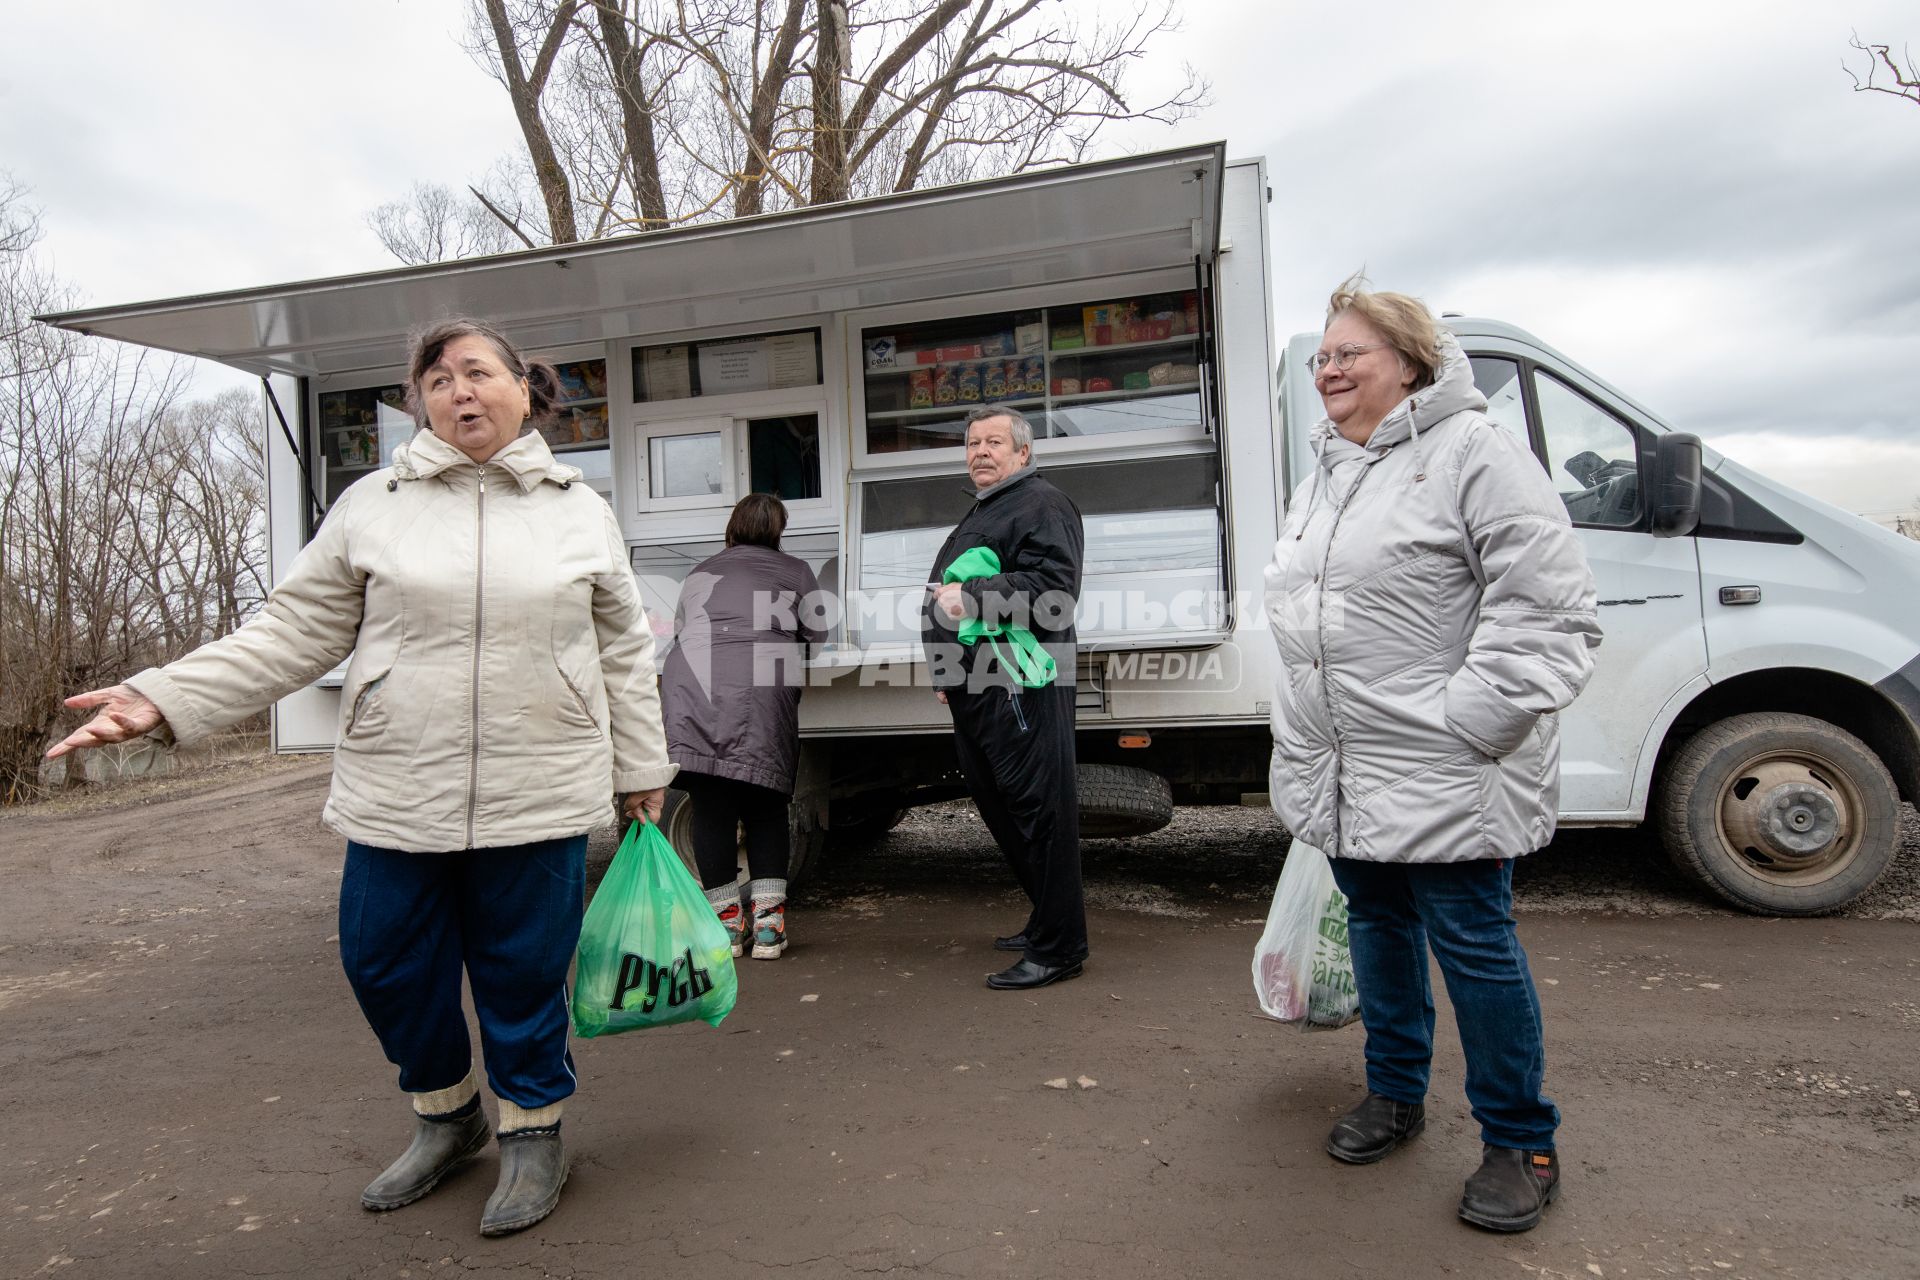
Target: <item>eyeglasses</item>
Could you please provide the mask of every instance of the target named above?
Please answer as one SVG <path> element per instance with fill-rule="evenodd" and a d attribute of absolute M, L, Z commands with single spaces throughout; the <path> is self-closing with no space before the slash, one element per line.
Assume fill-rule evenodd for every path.
<path fill-rule="evenodd" d="M 1316 376 L 1331 362 L 1342 372 L 1349 370 L 1360 354 L 1388 346 L 1387 342 L 1372 344 L 1344 344 L 1331 353 L 1316 353 L 1308 358 L 1305 363 L 1311 374 Z"/>

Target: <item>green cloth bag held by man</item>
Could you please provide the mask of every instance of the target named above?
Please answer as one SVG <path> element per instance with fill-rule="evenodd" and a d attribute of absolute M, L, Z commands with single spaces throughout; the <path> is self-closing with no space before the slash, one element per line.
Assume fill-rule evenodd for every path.
<path fill-rule="evenodd" d="M 717 1027 L 737 1001 L 737 979 L 727 932 L 670 843 L 654 824 L 632 823 L 585 914 L 577 950 L 571 1010 L 575 1033 L 584 1038 L 698 1020 Z"/>
<path fill-rule="evenodd" d="M 1057 674 L 1055 660 L 1029 629 L 1017 626 L 990 625 L 979 618 L 968 618 L 958 622 L 957 637 L 962 644 L 973 645 L 985 638 L 1003 668 L 1016 683 L 1025 688 L 1041 688 L 1053 682 Z M 1002 568 L 998 555 L 988 547 L 974 547 L 958 556 L 942 573 L 942 584 L 951 584 L 1000 575 Z"/>

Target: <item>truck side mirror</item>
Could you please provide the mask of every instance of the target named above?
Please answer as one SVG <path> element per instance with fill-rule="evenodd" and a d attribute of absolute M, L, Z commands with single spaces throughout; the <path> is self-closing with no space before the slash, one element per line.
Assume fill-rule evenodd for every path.
<path fill-rule="evenodd" d="M 1667 433 L 1656 438 L 1651 496 L 1652 533 L 1657 537 L 1685 536 L 1693 533 L 1700 520 L 1702 485 L 1702 444 L 1696 435 L 1681 433 Z"/>

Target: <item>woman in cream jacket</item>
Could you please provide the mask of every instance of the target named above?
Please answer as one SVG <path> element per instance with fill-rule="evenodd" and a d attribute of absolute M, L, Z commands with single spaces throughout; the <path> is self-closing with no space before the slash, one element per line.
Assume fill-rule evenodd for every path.
<path fill-rule="evenodd" d="M 607 820 L 609 794 L 624 794 L 628 814 L 655 816 L 674 768 L 666 756 L 649 629 L 618 525 L 607 505 L 524 424 L 550 411 L 558 392 L 552 367 L 527 360 L 491 325 L 455 319 L 417 335 L 409 360 L 409 394 L 423 429 L 385 467 L 347 489 L 257 616 L 237 631 L 170 664 L 67 701 L 99 713 L 49 754 L 159 731 L 187 744 L 248 716 L 315 679 L 350 654 L 326 824 L 349 839 L 340 906 L 341 957 L 356 995 L 416 1112 L 414 1142 L 362 1195 L 367 1210 L 392 1210 L 420 1198 L 488 1141 L 460 996 L 463 969 L 473 992 L 487 1078 L 499 1104 L 500 1180 L 482 1218 L 483 1234 L 504 1234 L 536 1223 L 555 1208 L 567 1172 L 558 1134 L 563 1100 L 574 1091 L 565 978 L 581 924 L 586 833 Z"/>

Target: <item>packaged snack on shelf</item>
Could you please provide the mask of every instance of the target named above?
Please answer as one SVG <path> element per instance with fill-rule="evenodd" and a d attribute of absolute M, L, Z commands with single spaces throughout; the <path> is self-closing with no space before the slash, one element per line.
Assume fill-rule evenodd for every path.
<path fill-rule="evenodd" d="M 980 345 L 976 343 L 951 346 L 944 346 L 937 349 L 938 359 L 943 362 L 977 360 L 982 354 Z"/>
<path fill-rule="evenodd" d="M 1053 330 L 1052 345 L 1053 350 L 1072 350 L 1082 348 L 1085 342 L 1084 331 L 1081 325 L 1063 325 Z"/>
<path fill-rule="evenodd" d="M 1055 377 L 1052 382 L 1052 394 L 1056 396 L 1078 395 L 1082 390 L 1082 382 L 1079 378 L 1069 377 Z"/>
<path fill-rule="evenodd" d="M 571 412 L 575 439 L 582 442 L 603 440 L 607 438 L 607 408 L 604 404 L 581 408 L 574 408 Z"/>
<path fill-rule="evenodd" d="M 1154 313 L 1150 318 L 1150 337 L 1154 340 L 1166 340 L 1175 334 L 1177 321 L 1175 312 L 1168 310 L 1162 310 Z"/>
<path fill-rule="evenodd" d="M 981 397 L 988 401 L 997 401 L 1007 398 L 1008 391 L 1004 364 L 998 360 L 988 363 L 982 376 Z"/>
<path fill-rule="evenodd" d="M 934 374 L 931 368 L 913 370 L 909 375 L 909 407 L 917 409 L 933 407 L 934 401 Z"/>
<path fill-rule="evenodd" d="M 1021 386 L 1022 394 L 1029 396 L 1041 396 L 1046 390 L 1044 357 L 1036 354 L 1028 356 L 1022 363 L 1022 373 Z"/>
<path fill-rule="evenodd" d="M 1184 295 L 1183 300 L 1185 327 L 1183 331 L 1188 334 L 1197 334 L 1201 331 L 1198 298 L 1196 293 L 1190 292 Z"/>
<path fill-rule="evenodd" d="M 1163 362 L 1151 366 L 1147 371 L 1148 384 L 1154 386 L 1164 386 L 1173 381 L 1173 373 L 1174 365 L 1170 362 Z"/>
<path fill-rule="evenodd" d="M 896 336 L 886 335 L 868 338 L 864 345 L 865 367 L 869 369 L 888 369 L 894 367 L 899 355 Z"/>
<path fill-rule="evenodd" d="M 934 372 L 934 405 L 939 406 L 951 405 L 956 402 L 957 390 L 955 371 L 953 366 L 939 365 Z"/>
<path fill-rule="evenodd" d="M 1131 317 L 1124 324 L 1125 340 L 1132 343 L 1148 341 L 1152 335 L 1151 321 L 1137 317 Z"/>
<path fill-rule="evenodd" d="M 1131 301 L 1116 301 L 1082 308 L 1082 319 L 1088 345 L 1096 346 L 1128 341 L 1129 325 L 1138 319 L 1137 304 Z"/>
<path fill-rule="evenodd" d="M 1146 389 L 1151 385 L 1149 372 L 1144 371 L 1133 371 L 1123 374 L 1122 385 L 1125 389 Z"/>
<path fill-rule="evenodd" d="M 979 353 L 983 356 L 992 357 L 1012 354 L 1014 338 L 1010 332 L 1001 332 L 984 336 L 979 346 Z"/>
<path fill-rule="evenodd" d="M 1017 325 L 1014 333 L 1015 351 L 1021 354 L 1039 353 L 1045 346 L 1045 329 L 1043 324 L 1038 321 Z"/>
<path fill-rule="evenodd" d="M 1198 369 L 1196 365 L 1190 364 L 1173 364 L 1169 380 L 1170 384 L 1181 384 L 1198 382 Z"/>
<path fill-rule="evenodd" d="M 983 379 L 981 367 L 976 364 L 968 364 L 961 367 L 956 379 L 957 400 L 961 403 L 976 403 L 981 400 Z"/>
<path fill-rule="evenodd" d="M 1113 391 L 1113 383 L 1111 378 L 1103 376 L 1094 376 L 1086 379 L 1084 385 L 1085 391 L 1089 393 Z"/>

